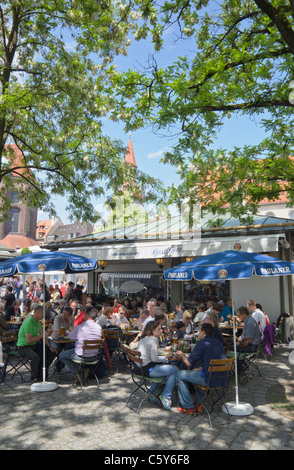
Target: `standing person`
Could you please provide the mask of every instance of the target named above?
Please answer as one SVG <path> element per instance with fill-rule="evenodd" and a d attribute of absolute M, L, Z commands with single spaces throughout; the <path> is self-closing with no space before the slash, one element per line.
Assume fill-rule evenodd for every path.
<path fill-rule="evenodd" d="M 182 406 L 177 409 L 180 413 L 193 415 L 197 412 L 203 411 L 203 405 L 201 404 L 204 394 L 198 392 L 197 400 L 198 404 L 195 408 L 187 383 L 191 383 L 206 386 L 209 376 L 208 370 L 211 359 L 226 359 L 226 355 L 223 346 L 219 340 L 213 337 L 213 325 L 206 323 L 202 323 L 199 330 L 198 342 L 187 359 L 186 355 L 180 350 L 175 353 L 183 360 L 183 362 L 189 368 L 186 370 L 179 370 L 176 377 L 179 399 Z M 194 364 L 198 364 L 196 369 L 193 369 Z M 199 362 L 201 363 L 201 368 L 198 367 Z"/>
<path fill-rule="evenodd" d="M 4 297 L 3 298 L 4 306 L 4 310 L 6 311 L 8 307 L 12 306 L 13 303 L 15 299 L 15 295 L 13 293 L 13 289 L 11 285 L 8 285 L 6 289 L 6 293 Z"/>
<path fill-rule="evenodd" d="M 60 289 L 61 295 L 62 297 L 61 296 L 62 300 L 64 298 L 67 287 L 67 283 L 63 281 L 61 281 L 60 284 Z"/>
<path fill-rule="evenodd" d="M 166 363 L 166 359 L 172 357 L 172 352 L 168 352 L 167 356 L 158 356 L 159 340 L 162 333 L 162 327 L 159 321 L 152 321 L 147 324 L 137 347 L 137 351 L 141 352 L 141 356 L 143 363 L 143 369 L 144 373 L 149 374 L 149 377 L 161 377 L 166 376 L 166 384 L 162 394 L 159 395 L 162 404 L 166 410 L 171 410 L 171 402 L 172 394 L 176 381 L 176 375 L 178 371 L 177 366 L 171 365 Z M 150 389 L 153 393 L 159 384 L 151 384 Z M 154 400 L 150 398 L 152 402 Z"/>
<path fill-rule="evenodd" d="M 43 315 L 43 308 L 41 305 L 37 305 L 32 316 L 31 314 L 23 323 L 20 328 L 18 336 L 17 344 L 20 356 L 29 359 L 31 362 L 31 379 L 34 381 L 42 381 L 43 357 L 43 341 L 47 342 L 46 343 L 45 356 L 46 378 L 47 379 L 49 367 L 56 355 L 56 351 L 50 346 L 48 338 L 50 332 L 45 332 L 45 338 L 43 338 L 43 330 L 41 322 Z"/>
<path fill-rule="evenodd" d="M 76 327 L 68 334 L 68 338 L 75 341 L 75 346 L 74 348 L 63 351 L 59 354 L 59 360 L 69 367 L 69 368 L 74 375 L 78 366 L 73 362 L 73 358 L 90 357 L 96 357 L 98 353 L 98 350 L 94 350 L 86 351 L 85 355 L 84 357 L 83 346 L 85 340 L 97 340 L 102 338 L 102 327 L 94 321 L 97 315 L 97 311 L 93 307 L 88 307 L 85 311 L 84 318 L 84 322 L 80 324 Z"/>

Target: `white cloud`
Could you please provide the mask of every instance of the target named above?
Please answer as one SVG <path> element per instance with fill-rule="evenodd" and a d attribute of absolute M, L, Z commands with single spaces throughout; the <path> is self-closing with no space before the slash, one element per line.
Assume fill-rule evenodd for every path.
<path fill-rule="evenodd" d="M 168 148 L 167 146 L 155 152 L 151 152 L 147 154 L 147 158 L 149 159 L 158 158 L 162 157 L 165 152 L 169 150 L 169 146 Z"/>

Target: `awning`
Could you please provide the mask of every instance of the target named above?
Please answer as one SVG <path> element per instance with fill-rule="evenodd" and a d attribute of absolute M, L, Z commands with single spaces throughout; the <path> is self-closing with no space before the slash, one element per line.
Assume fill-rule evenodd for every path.
<path fill-rule="evenodd" d="M 237 250 L 261 253 L 278 251 L 278 241 L 280 237 L 285 237 L 284 233 L 276 233 L 274 234 L 262 234 L 255 236 L 237 236 L 206 238 L 198 238 L 186 240 L 147 240 L 142 242 L 134 241 L 131 243 L 127 241 L 110 244 L 102 244 L 90 247 L 72 247 L 68 250 L 72 252 L 77 252 L 81 255 L 99 260 L 109 260 L 109 261 L 145 259 L 167 258 L 192 257 L 202 256 L 228 250 Z"/>

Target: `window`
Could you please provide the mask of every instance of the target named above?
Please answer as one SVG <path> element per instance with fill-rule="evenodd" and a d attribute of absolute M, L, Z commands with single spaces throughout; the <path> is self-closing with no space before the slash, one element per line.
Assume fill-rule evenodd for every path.
<path fill-rule="evenodd" d="M 19 203 L 19 195 L 17 191 L 12 191 L 10 197 L 12 203 L 17 204 Z"/>
<path fill-rule="evenodd" d="M 20 210 L 17 208 L 12 208 L 9 213 L 8 232 L 13 232 L 17 233 L 18 232 L 19 216 Z"/>

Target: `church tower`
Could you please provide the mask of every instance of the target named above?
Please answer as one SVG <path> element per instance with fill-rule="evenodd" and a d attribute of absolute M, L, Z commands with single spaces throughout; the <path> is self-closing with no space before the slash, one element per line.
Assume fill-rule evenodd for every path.
<path fill-rule="evenodd" d="M 131 138 L 131 132 L 130 134 L 129 140 L 128 144 L 125 157 L 125 163 L 136 168 L 138 168 L 137 165 L 134 152 L 133 146 Z M 127 191 L 129 187 L 130 183 L 127 181 L 125 181 L 121 186 L 121 192 Z M 133 182 L 133 187 L 135 187 L 136 186 L 136 182 Z"/>
<path fill-rule="evenodd" d="M 15 187 L 10 190 L 7 190 L 8 196 L 12 202 L 8 219 L 0 222 L 0 242 L 4 245 L 12 249 L 19 249 L 39 244 L 36 240 L 37 208 L 28 207 L 28 206 L 20 201 L 19 195 L 17 189 L 19 185 L 15 184 Z M 23 153 L 14 143 L 8 146 L 14 153 L 14 166 L 23 165 L 24 159 Z M 32 176 L 29 169 L 25 168 L 17 171 L 29 172 L 31 177 Z M 19 177 L 16 173 L 12 172 L 14 179 L 16 182 Z"/>

